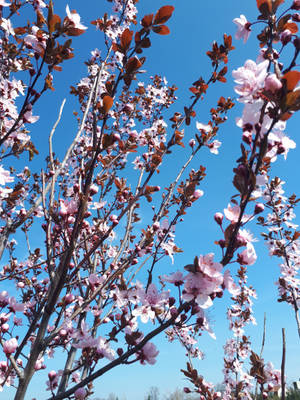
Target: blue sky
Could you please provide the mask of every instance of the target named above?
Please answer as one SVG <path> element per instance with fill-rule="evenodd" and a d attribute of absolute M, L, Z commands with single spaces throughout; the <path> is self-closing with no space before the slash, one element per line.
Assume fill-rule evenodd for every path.
<path fill-rule="evenodd" d="M 205 54 L 214 40 L 221 41 L 224 33 L 234 35 L 235 27 L 231 20 L 244 13 L 251 22 L 257 16 L 256 1 L 218 0 L 208 2 L 196 0 L 182 1 L 140 0 L 138 6 L 140 18 L 166 4 L 174 5 L 175 11 L 168 25 L 172 31 L 169 36 L 152 35 L 152 48 L 145 52 L 147 59 L 145 66 L 148 76 L 157 73 L 165 76 L 170 84 L 178 86 L 178 100 L 171 111 L 182 111 L 184 105 L 189 104 L 190 93 L 188 89 L 199 76 L 208 77 L 210 72 L 210 61 Z M 237 104 L 225 125 L 220 129 L 218 139 L 223 143 L 218 157 L 204 150 L 194 164 L 203 164 L 207 169 L 207 177 L 201 187 L 206 195 L 194 205 L 185 220 L 176 230 L 176 244 L 185 251 L 176 257 L 174 266 L 167 260 L 161 267 L 161 274 L 170 272 L 192 261 L 195 255 L 216 252 L 217 259 L 222 257 L 213 242 L 222 236 L 213 220 L 214 212 L 224 210 L 235 191 L 232 184 L 232 170 L 239 155 L 241 131 L 234 123 L 235 117 L 241 114 L 242 106 Z M 63 98 L 68 97 L 62 121 L 55 135 L 54 146 L 58 154 L 62 155 L 74 132 L 77 123 L 71 113 L 78 106 L 68 95 L 70 86 L 79 81 L 86 73 L 83 63 L 95 47 L 102 48 L 102 35 L 88 22 L 102 16 L 109 6 L 108 2 L 89 0 L 69 0 L 69 7 L 79 12 L 85 25 L 89 26 L 88 32 L 78 38 L 74 38 L 75 58 L 64 64 L 62 73 L 56 74 L 54 81 L 55 93 L 48 93 L 40 102 L 36 112 L 41 116 L 40 121 L 32 127 L 32 136 L 41 154 L 32 164 L 38 167 L 43 161 L 46 138 L 56 118 L 59 106 Z M 285 304 L 276 302 L 276 288 L 273 284 L 278 275 L 278 260 L 270 258 L 256 227 L 253 223 L 251 229 L 259 240 L 256 246 L 259 258 L 256 264 L 249 268 L 249 282 L 256 288 L 258 295 L 254 308 L 258 326 L 249 328 L 246 334 L 251 336 L 254 350 L 259 353 L 263 323 L 263 313 L 267 312 L 267 336 L 264 357 L 280 369 L 281 351 L 281 328 L 286 327 L 287 345 L 287 373 L 289 381 L 300 377 L 299 358 L 299 340 L 296 334 L 296 326 L 292 310 Z M 111 391 L 121 397 L 126 396 L 128 400 L 140 400 L 151 386 L 158 386 L 162 394 L 187 385 L 179 369 L 185 368 L 184 349 L 176 344 L 169 344 L 163 336 L 154 340 L 160 351 L 157 363 L 153 366 L 134 365 L 127 367 L 119 367 L 103 376 L 95 385 L 95 397 L 106 397 Z M 229 298 L 217 301 L 208 314 L 217 336 L 216 342 L 204 333 L 199 346 L 205 352 L 205 359 L 194 364 L 206 379 L 219 384 L 222 380 L 222 346 L 229 335 L 225 313 Z M 299 170 L 298 149 L 290 152 L 286 161 L 281 158 L 274 166 L 272 176 L 278 176 L 285 180 L 287 193 L 299 193 L 299 178 L 295 172 Z M 256 25 L 247 44 L 234 40 L 235 51 L 231 53 L 228 66 L 230 71 L 244 64 L 246 58 L 257 59 L 258 43 L 255 38 L 260 28 Z M 232 76 L 228 73 L 228 84 L 219 84 L 209 90 L 207 98 L 196 110 L 197 114 L 196 121 L 208 123 L 210 109 L 220 96 L 234 96 Z M 174 152 L 172 160 L 161 172 L 159 180 L 172 179 L 172 173 L 178 164 L 178 154 Z M 297 142 L 299 116 L 294 116 L 288 123 L 287 134 Z M 185 129 L 187 139 L 195 133 L 195 121 Z M 54 9 L 63 17 L 66 1 L 59 0 L 59 5 Z M 36 386 L 30 391 L 30 395 L 36 395 Z M 34 381 L 38 384 L 42 371 Z"/>

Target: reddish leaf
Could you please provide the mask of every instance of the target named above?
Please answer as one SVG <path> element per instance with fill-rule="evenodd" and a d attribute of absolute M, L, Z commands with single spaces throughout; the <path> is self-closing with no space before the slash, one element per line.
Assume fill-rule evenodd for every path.
<path fill-rule="evenodd" d="M 44 17 L 41 12 L 37 10 L 36 12 L 37 16 L 37 20 L 36 24 L 40 29 L 45 23 L 46 25 L 46 21 Z"/>
<path fill-rule="evenodd" d="M 273 4 L 273 7 L 276 7 L 276 10 L 280 4 L 284 3 L 285 0 L 275 0 Z"/>
<path fill-rule="evenodd" d="M 151 46 L 151 42 L 149 38 L 144 38 L 141 42 L 141 47 L 144 48 L 149 48 Z"/>
<path fill-rule="evenodd" d="M 229 35 L 224 34 L 223 37 L 224 42 L 224 46 L 226 47 L 228 51 L 234 50 L 235 48 L 236 47 L 232 46 L 232 37 L 233 36 Z"/>
<path fill-rule="evenodd" d="M 130 31 L 127 27 L 122 34 L 120 41 L 121 46 L 125 53 L 129 49 L 130 45 L 133 35 L 133 31 Z"/>
<path fill-rule="evenodd" d="M 70 26 L 65 32 L 68 36 L 78 36 L 86 32 L 85 31 L 85 30 L 78 29 L 74 27 Z"/>
<path fill-rule="evenodd" d="M 59 29 L 61 22 L 61 20 L 59 16 L 55 14 L 50 18 L 48 18 L 48 23 L 49 33 L 53 33 L 56 29 Z"/>
<path fill-rule="evenodd" d="M 290 117 L 291 119 L 292 113 L 288 112 L 287 112 L 285 112 L 285 113 L 281 115 L 280 120 L 283 121 L 287 121 Z"/>
<path fill-rule="evenodd" d="M 111 107 L 112 107 L 113 103 L 113 98 L 107 95 L 105 97 L 104 95 L 103 102 L 103 109 L 105 114 L 107 114 Z"/>
<path fill-rule="evenodd" d="M 147 28 L 152 25 L 153 15 L 154 14 L 150 14 L 145 16 L 144 16 L 141 22 L 142 26 L 145 28 Z"/>
<path fill-rule="evenodd" d="M 53 91 L 54 91 L 54 87 L 52 85 L 53 79 L 51 75 L 52 74 L 48 74 L 45 79 L 44 89 L 45 87 L 45 89 L 49 89 Z"/>
<path fill-rule="evenodd" d="M 296 90 L 296 91 L 289 92 L 286 97 L 285 104 L 286 105 L 288 109 L 293 109 L 293 106 L 295 106 L 299 105 L 300 95 L 300 90 Z"/>
<path fill-rule="evenodd" d="M 199 89 L 198 89 L 194 87 L 190 87 L 189 90 L 194 94 L 199 94 Z"/>
<path fill-rule="evenodd" d="M 267 9 L 266 8 L 266 6 L 270 14 L 272 11 L 272 0 L 257 0 L 257 6 L 260 12 L 263 13 L 262 9 L 263 10 Z"/>
<path fill-rule="evenodd" d="M 286 30 L 286 29 L 290 31 L 293 35 L 294 34 L 298 32 L 298 27 L 296 23 L 290 22 L 292 23 L 286 23 L 284 26 L 284 30 Z"/>
<path fill-rule="evenodd" d="M 53 16 L 53 4 L 52 0 L 50 0 L 48 8 L 48 12 L 47 21 L 49 32 L 50 30 L 50 22 Z"/>
<path fill-rule="evenodd" d="M 166 22 L 171 16 L 174 10 L 174 7 L 172 6 L 162 6 L 158 11 L 155 16 L 153 24 L 161 24 Z"/>
<path fill-rule="evenodd" d="M 125 66 L 126 73 L 129 74 L 134 72 L 138 70 L 142 65 L 141 61 L 136 57 L 131 57 L 127 62 Z"/>
<path fill-rule="evenodd" d="M 16 27 L 18 28 L 14 28 L 14 31 L 16 35 L 22 35 L 26 33 L 27 31 L 27 29 L 23 27 Z"/>
<path fill-rule="evenodd" d="M 157 26 L 153 26 L 152 29 L 155 33 L 162 35 L 166 35 L 170 33 L 170 32 L 169 28 L 165 25 L 161 25 Z"/>
<path fill-rule="evenodd" d="M 54 64 L 53 69 L 57 71 L 62 71 L 62 67 L 57 65 L 55 65 Z"/>
<path fill-rule="evenodd" d="M 283 78 L 286 82 L 286 86 L 288 91 L 293 91 L 296 86 L 298 82 L 300 79 L 300 72 L 298 71 L 290 71 L 283 75 L 282 80 Z"/>
<path fill-rule="evenodd" d="M 157 154 L 153 154 L 151 160 L 151 164 L 152 164 L 151 166 L 155 168 L 156 167 L 161 164 L 162 160 L 161 156 Z"/>
<path fill-rule="evenodd" d="M 112 135 L 105 134 L 103 135 L 102 144 L 103 148 L 106 149 L 114 143 L 114 139 L 113 139 Z"/>

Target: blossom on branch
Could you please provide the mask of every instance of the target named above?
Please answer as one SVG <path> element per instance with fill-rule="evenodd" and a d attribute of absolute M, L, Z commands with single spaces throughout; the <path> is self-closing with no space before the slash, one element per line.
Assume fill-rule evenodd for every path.
<path fill-rule="evenodd" d="M 246 43 L 249 37 L 251 30 L 250 26 L 252 25 L 249 23 L 244 15 L 240 15 L 240 17 L 239 18 L 235 18 L 233 21 L 237 26 L 237 30 L 235 35 L 236 39 L 243 39 L 244 41 L 244 43 Z"/>

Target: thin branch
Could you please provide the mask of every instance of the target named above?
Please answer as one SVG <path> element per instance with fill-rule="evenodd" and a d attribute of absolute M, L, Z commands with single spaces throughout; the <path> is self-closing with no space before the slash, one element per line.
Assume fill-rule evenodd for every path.
<path fill-rule="evenodd" d="M 175 315 L 145 336 L 143 340 L 136 345 L 131 349 L 124 353 L 122 356 L 106 365 L 83 380 L 72 388 L 63 393 L 50 398 L 47 400 L 61 400 L 66 398 L 70 396 L 78 389 L 85 386 L 113 368 L 124 363 L 131 356 L 139 351 L 144 347 L 146 343 L 170 326 L 174 324 L 176 319 L 189 303 L 184 303 L 177 309 L 177 313 Z"/>
<path fill-rule="evenodd" d="M 282 391 L 281 395 L 281 399 L 284 400 L 285 400 L 286 396 L 285 395 L 285 371 L 286 353 L 286 343 L 285 332 L 285 328 L 282 328 L 282 353 L 281 372 L 281 391 Z"/>

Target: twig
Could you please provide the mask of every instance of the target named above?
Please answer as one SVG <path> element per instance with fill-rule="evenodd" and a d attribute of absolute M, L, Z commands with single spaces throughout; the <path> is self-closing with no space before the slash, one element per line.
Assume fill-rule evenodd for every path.
<path fill-rule="evenodd" d="M 281 372 L 281 391 L 282 389 L 281 398 L 283 400 L 285 400 L 286 396 L 285 395 L 285 370 L 286 352 L 286 345 L 285 332 L 285 328 L 282 328 L 282 353 Z"/>
<path fill-rule="evenodd" d="M 264 313 L 264 321 L 263 332 L 262 343 L 260 353 L 260 360 L 262 357 L 265 343 L 266 331 L 266 313 Z M 256 380 L 255 394 L 254 398 L 257 399 L 258 393 L 258 383 Z"/>

